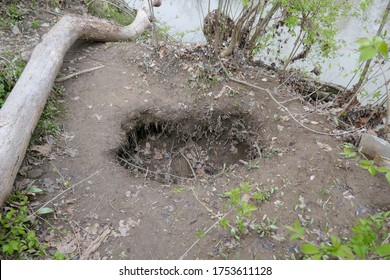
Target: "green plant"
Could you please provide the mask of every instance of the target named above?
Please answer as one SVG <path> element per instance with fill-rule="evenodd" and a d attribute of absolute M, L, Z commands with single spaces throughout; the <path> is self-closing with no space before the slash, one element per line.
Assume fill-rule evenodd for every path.
<path fill-rule="evenodd" d="M 388 229 L 390 222 L 390 211 L 386 212 L 381 212 L 374 215 L 369 215 L 369 218 L 363 218 L 357 221 L 355 226 L 351 227 L 352 236 L 344 241 L 340 238 L 338 236 L 332 235 L 329 240 L 318 245 L 310 243 L 304 236 L 305 232 L 305 228 L 301 226 L 298 220 L 296 220 L 294 227 L 286 226 L 288 230 L 294 233 L 289 240 L 294 240 L 299 238 L 308 243 L 302 245 L 300 249 L 305 259 L 386 259 L 390 260 L 390 246 L 389 242 L 390 236 Z"/>
<path fill-rule="evenodd" d="M 355 151 L 354 150 L 354 145 L 350 143 L 345 143 L 341 146 L 343 147 L 343 152 L 341 153 L 340 154 L 348 158 L 352 158 L 357 156 L 357 152 Z"/>
<path fill-rule="evenodd" d="M 253 161 L 249 162 L 246 166 L 246 167 L 248 171 L 256 169 L 259 169 L 260 167 L 260 161 L 252 162 Z"/>
<path fill-rule="evenodd" d="M 384 173 L 388 183 L 390 184 L 390 171 L 388 168 L 380 166 L 375 165 L 374 161 L 372 160 L 360 160 L 360 164 L 361 168 L 368 170 L 371 176 L 375 176 L 378 172 L 380 173 Z M 359 148 L 356 152 L 356 149 L 353 144 L 349 143 L 344 143 L 343 146 L 343 152 L 341 153 L 340 154 L 348 158 L 352 158 L 357 156 L 361 151 L 363 149 Z"/>
<path fill-rule="evenodd" d="M 62 115 L 65 113 L 61 99 L 65 94 L 65 88 L 62 86 L 55 85 L 52 90 L 41 116 L 36 127 L 32 137 L 31 143 L 35 144 L 39 144 L 43 143 L 46 136 L 50 135 L 54 136 L 58 135 L 61 131 L 61 126 L 56 120 L 57 117 Z"/>
<path fill-rule="evenodd" d="M 38 28 L 40 26 L 40 22 L 38 20 L 34 20 L 32 23 L 32 27 L 34 28 Z"/>
<path fill-rule="evenodd" d="M 5 51 L 0 54 L 0 108 L 1 108 L 10 92 L 11 92 L 16 82 L 22 73 L 25 66 L 25 63 L 19 59 L 10 52 L 9 51 Z"/>
<path fill-rule="evenodd" d="M 262 222 L 254 224 L 254 228 L 255 230 L 259 235 L 261 237 L 267 236 L 276 231 L 278 228 L 276 225 L 276 219 L 272 219 L 270 218 L 266 215 L 264 215 L 262 221 Z"/>
<path fill-rule="evenodd" d="M 118 24 L 126 26 L 131 24 L 134 21 L 136 13 L 135 11 L 130 9 L 126 6 L 119 6 L 113 3 L 108 2 L 104 1 L 90 1 L 87 6 L 88 13 L 98 17 L 111 20 Z"/>
<path fill-rule="evenodd" d="M 239 234 L 240 232 L 244 234 L 248 232 L 247 224 L 245 219 L 250 217 L 252 213 L 257 210 L 257 207 L 249 203 L 250 196 L 249 194 L 251 190 L 251 182 L 244 182 L 246 183 L 241 183 L 239 188 L 235 188 L 229 191 L 224 193 L 225 196 L 229 198 L 228 202 L 236 211 L 236 215 L 235 226 L 231 226 L 231 233 L 236 239 L 240 239 Z M 224 223 L 228 224 L 226 221 Z"/>
<path fill-rule="evenodd" d="M 292 226 L 286 225 L 285 228 L 294 233 L 290 238 L 290 242 L 291 241 L 298 239 L 302 239 L 304 237 L 305 231 L 306 229 L 300 225 L 298 218 L 295 222 L 294 226 Z"/>
<path fill-rule="evenodd" d="M 1 252 L 2 259 L 29 259 L 39 257 L 44 255 L 45 246 L 42 246 L 39 242 L 37 237 L 35 231 L 31 229 L 33 225 L 28 218 L 28 207 L 29 201 L 28 196 L 20 192 L 15 192 L 9 196 L 7 202 L 11 207 L 6 206 L 0 216 L 0 245 L 2 249 Z"/>
<path fill-rule="evenodd" d="M 386 177 L 388 183 L 390 184 L 390 171 L 388 168 L 375 165 L 373 160 L 361 160 L 360 162 L 360 166 L 364 169 L 368 170 L 371 176 L 375 176 L 377 172 L 381 173 L 385 173 L 385 177 Z"/>
<path fill-rule="evenodd" d="M 56 251 L 53 255 L 52 259 L 55 260 L 66 260 L 66 256 L 59 251 L 57 249 Z"/>
<path fill-rule="evenodd" d="M 389 58 L 389 53 L 388 55 L 389 49 L 387 43 L 379 36 L 376 36 L 372 37 L 367 37 L 358 39 L 356 42 L 359 46 L 359 51 L 360 55 L 359 59 L 361 62 L 367 60 L 371 59 L 377 56 L 378 55 L 382 56 L 382 58 L 387 59 Z"/>

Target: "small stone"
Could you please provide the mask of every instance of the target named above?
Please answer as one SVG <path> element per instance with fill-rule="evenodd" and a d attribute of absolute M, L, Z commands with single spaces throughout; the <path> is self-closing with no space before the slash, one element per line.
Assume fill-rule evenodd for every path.
<path fill-rule="evenodd" d="M 15 24 L 12 28 L 12 33 L 15 35 L 20 35 L 21 33 L 21 32 L 18 26 L 16 25 Z"/>
<path fill-rule="evenodd" d="M 43 174 L 43 170 L 39 168 L 34 168 L 36 169 L 29 170 L 27 173 L 27 177 L 31 179 L 36 179 L 40 178 Z"/>

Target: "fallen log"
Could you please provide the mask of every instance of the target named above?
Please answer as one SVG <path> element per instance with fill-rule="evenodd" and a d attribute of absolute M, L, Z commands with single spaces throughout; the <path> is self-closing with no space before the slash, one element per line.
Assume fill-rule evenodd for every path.
<path fill-rule="evenodd" d="M 57 23 L 43 38 L 33 51 L 30 59 L 18 81 L 0 111 L 0 206 L 12 190 L 15 178 L 19 170 L 23 160 L 31 137 L 43 110 L 57 74 L 62 65 L 64 56 L 68 50 L 77 40 L 100 41 L 118 41 L 131 39 L 143 33 L 147 28 L 151 26 L 152 18 L 150 3 L 154 6 L 161 6 L 161 0 L 143 0 L 133 23 L 127 26 L 119 26 L 108 21 L 91 17 L 71 15 L 64 16 Z"/>

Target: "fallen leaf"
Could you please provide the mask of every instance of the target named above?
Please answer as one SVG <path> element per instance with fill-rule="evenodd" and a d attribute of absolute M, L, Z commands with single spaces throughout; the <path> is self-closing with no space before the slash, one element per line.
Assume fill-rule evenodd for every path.
<path fill-rule="evenodd" d="M 37 212 L 38 215 L 43 215 L 51 213 L 55 212 L 54 211 L 52 208 L 44 207 L 45 208 L 40 208 Z"/>
<path fill-rule="evenodd" d="M 323 149 L 327 152 L 328 152 L 332 151 L 332 147 L 331 149 L 330 145 L 322 143 L 317 141 L 317 144 L 319 148 Z"/>
<path fill-rule="evenodd" d="M 52 145 L 47 143 L 43 145 L 33 145 L 30 149 L 30 151 L 34 151 L 39 153 L 40 154 L 44 156 L 48 156 L 52 148 Z"/>

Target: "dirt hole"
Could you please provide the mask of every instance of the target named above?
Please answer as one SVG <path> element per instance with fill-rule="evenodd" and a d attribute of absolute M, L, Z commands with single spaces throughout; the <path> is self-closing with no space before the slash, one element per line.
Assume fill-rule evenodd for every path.
<path fill-rule="evenodd" d="M 141 173 L 146 177 L 167 183 L 175 182 L 181 179 L 207 176 L 217 174 L 230 165 L 245 161 L 252 160 L 261 155 L 264 146 L 261 135 L 261 126 L 259 122 L 252 120 L 250 113 L 240 112 L 226 113 L 210 109 L 192 112 L 172 113 L 155 110 L 149 110 L 139 113 L 134 113 L 123 123 L 122 127 L 126 133 L 126 142 L 116 150 L 116 156 L 120 164 L 137 174 Z"/>

